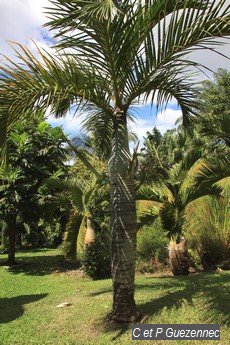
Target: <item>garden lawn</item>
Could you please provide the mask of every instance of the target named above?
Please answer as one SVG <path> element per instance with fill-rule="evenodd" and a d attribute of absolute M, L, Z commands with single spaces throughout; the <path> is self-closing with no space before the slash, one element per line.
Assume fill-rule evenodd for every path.
<path fill-rule="evenodd" d="M 3 266 L 0 267 L 0 345 L 27 345 L 31 344 L 42 345 L 50 344 L 55 345 L 106 344 L 131 344 L 131 326 L 113 325 L 104 318 L 111 308 L 112 299 L 111 280 L 93 281 L 87 278 L 82 277 L 76 272 L 67 270 L 61 263 L 62 258 L 58 250 L 39 250 L 35 251 L 17 253 L 17 259 L 20 264 L 17 268 L 10 269 Z M 212 341 L 135 341 L 135 344 L 171 344 L 190 345 L 217 344 L 226 345 L 230 344 L 230 338 L 228 334 L 230 322 L 229 318 L 230 294 L 229 284 L 230 272 L 223 272 L 216 273 L 193 274 L 186 277 L 178 277 L 162 276 L 157 277 L 141 276 L 136 276 L 136 300 L 141 310 L 145 314 L 144 323 L 221 323 L 221 341 L 216 343 Z M 68 302 L 72 305 L 65 308 L 55 308 L 61 302 Z M 1 254 L 0 260 L 2 263 L 5 256 Z"/>

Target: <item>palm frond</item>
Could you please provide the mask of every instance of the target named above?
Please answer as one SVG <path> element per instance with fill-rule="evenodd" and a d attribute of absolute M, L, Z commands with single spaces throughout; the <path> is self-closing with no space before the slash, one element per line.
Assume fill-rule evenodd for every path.
<path fill-rule="evenodd" d="M 230 176 L 230 158 L 229 151 L 228 149 L 224 149 L 220 151 L 222 152 L 217 152 L 212 155 L 211 156 L 206 158 L 202 166 L 195 179 L 195 186 L 206 186 L 211 185 L 226 177 Z"/>
<path fill-rule="evenodd" d="M 108 116 L 105 112 L 98 109 L 95 109 L 95 111 L 92 111 L 83 123 L 83 128 L 87 131 L 93 136 L 94 140 L 94 147 L 95 151 L 98 155 L 102 159 L 110 156 L 111 150 L 112 130 L 113 126 L 113 122 L 112 118 Z"/>
<path fill-rule="evenodd" d="M 91 164 L 90 159 L 88 159 L 86 152 L 85 152 L 74 145 L 72 144 L 70 140 L 66 139 L 66 141 L 70 147 L 81 161 L 89 170 L 90 171 L 97 177 L 95 178 L 101 178 L 101 173 Z"/>
<path fill-rule="evenodd" d="M 171 238 L 172 236 L 180 234 L 181 230 L 180 220 L 181 221 L 182 221 L 182 217 L 181 214 L 178 218 L 177 210 L 173 203 L 168 202 L 164 202 L 164 203 L 160 209 L 159 216 L 160 214 L 161 223 L 164 230 L 167 231 L 168 237 Z"/>
<path fill-rule="evenodd" d="M 17 56 L 23 65 L 16 63 L 9 59 L 9 64 L 4 66 L 0 66 L 1 75 L 0 76 L 0 111 L 1 137 L 1 143 L 3 146 L 6 133 L 19 118 L 25 117 L 32 117 L 34 113 L 41 110 L 45 111 L 49 108 L 50 112 L 57 117 L 65 115 L 74 103 L 77 107 L 76 111 L 82 109 L 90 112 L 92 108 L 97 107 L 104 110 L 107 114 L 111 113 L 107 91 L 105 85 L 102 89 L 102 81 L 100 76 L 96 75 L 92 69 L 86 69 L 73 57 L 67 56 L 63 57 L 59 55 L 53 56 L 38 49 L 39 59 L 34 56 L 29 50 L 21 45 L 17 45 L 14 49 Z"/>
<path fill-rule="evenodd" d="M 146 186 L 141 187 L 137 192 L 136 190 L 136 200 L 146 200 L 155 201 L 161 203 L 165 200 L 165 191 L 160 188 L 153 188 Z"/>
<path fill-rule="evenodd" d="M 167 1 L 169 0 L 129 1 L 122 1 L 122 11 L 118 11 L 117 15 L 108 17 L 112 4 L 111 0 L 97 1 L 86 1 L 52 0 L 54 7 L 46 10 L 51 19 L 48 24 L 52 29 L 59 30 L 57 36 L 61 39 L 58 43 L 59 52 L 54 56 L 38 48 L 39 59 L 35 57 L 28 49 L 20 45 L 14 50 L 21 63 L 16 63 L 8 58 L 8 65 L 1 66 L 0 87 L 0 108 L 1 140 L 3 146 L 6 131 L 19 116 L 31 116 L 39 109 L 46 110 L 49 106 L 54 116 L 63 116 L 73 104 L 79 109 L 83 109 L 88 112 L 93 110 L 102 111 L 113 121 L 114 115 L 113 110 L 117 107 L 123 108 L 126 112 L 131 104 L 143 94 L 146 100 L 152 94 L 152 101 L 158 89 L 157 100 L 158 107 L 162 107 L 170 100 L 172 96 L 176 98 L 181 107 L 184 117 L 184 124 L 190 125 L 196 106 L 196 93 L 191 80 L 187 77 L 188 67 L 198 67 L 200 65 L 188 59 L 187 55 L 197 49 L 212 49 L 213 45 L 218 43 L 217 37 L 226 37 L 230 35 L 230 6 L 226 4 L 224 0 L 203 1 L 199 0 Z"/>
<path fill-rule="evenodd" d="M 66 202 L 71 205 L 71 204 L 77 209 L 79 213 L 83 213 L 85 209 L 83 198 L 83 192 L 76 182 L 70 180 L 72 179 L 64 180 L 54 176 L 52 176 L 46 179 L 45 179 L 43 183 L 39 189 L 39 194 L 44 195 L 44 199 L 43 204 L 48 203 L 47 204 L 51 203 L 56 200 L 57 203 L 64 205 Z M 50 190 L 54 194 L 54 198 L 51 194 L 47 201 L 47 194 Z"/>
<path fill-rule="evenodd" d="M 146 100 L 152 93 L 152 102 L 157 89 L 159 90 L 157 104 L 161 106 L 169 101 L 172 96 L 176 98 L 181 107 L 184 117 L 183 123 L 186 125 L 192 124 L 192 115 L 194 110 L 197 106 L 196 99 L 197 93 L 193 87 L 192 83 L 188 80 L 186 71 L 188 67 L 194 67 L 196 68 L 205 67 L 187 59 L 187 54 L 197 49 L 212 49 L 211 45 L 217 43 L 216 37 L 226 37 L 230 35 L 230 27 L 229 23 L 230 17 L 229 6 L 225 6 L 225 0 L 220 1 L 207 2 L 199 1 L 189 1 L 173 2 L 175 8 L 171 9 L 171 17 L 166 16 L 155 23 L 155 28 L 151 30 L 146 29 L 146 36 L 142 49 L 133 63 L 127 76 L 127 94 L 134 96 L 130 101 L 132 101 L 142 93 L 146 95 Z M 160 7 L 159 1 L 147 2 L 145 12 L 147 22 L 155 12 L 157 5 Z M 182 7 L 178 8 L 178 3 L 181 3 Z M 193 9 L 189 8 L 189 4 L 192 4 Z"/>
<path fill-rule="evenodd" d="M 230 176 L 230 169 L 229 167 L 230 163 L 228 150 L 224 149 L 214 153 L 210 156 L 202 160 L 199 165 L 199 169 L 192 177 L 187 185 L 184 183 L 180 190 L 180 197 L 184 205 L 185 205 L 197 199 L 206 195 L 210 195 L 214 196 L 219 197 L 222 191 L 221 186 L 217 182 L 225 178 Z"/>
<path fill-rule="evenodd" d="M 77 251 L 76 253 L 77 247 L 77 238 L 82 220 L 83 217 L 82 214 L 79 214 L 78 211 L 73 208 L 70 213 L 68 223 L 67 223 L 63 239 L 63 252 L 66 260 L 71 261 L 76 261 L 76 257 Z"/>
<path fill-rule="evenodd" d="M 160 207 L 154 206 L 150 208 L 148 208 L 140 213 L 138 213 L 137 219 L 138 224 L 138 228 L 144 226 L 142 225 L 147 225 L 153 223 L 153 222 L 159 215 L 159 211 Z"/>

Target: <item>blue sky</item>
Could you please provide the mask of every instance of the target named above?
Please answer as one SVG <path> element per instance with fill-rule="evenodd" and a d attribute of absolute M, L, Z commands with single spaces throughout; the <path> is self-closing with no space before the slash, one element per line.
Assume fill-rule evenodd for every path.
<path fill-rule="evenodd" d="M 146 132 L 151 130 L 155 126 L 163 133 L 168 129 L 175 128 L 175 122 L 182 114 L 179 108 L 176 103 L 169 103 L 167 109 L 157 114 L 156 107 L 155 105 L 151 107 L 150 105 L 136 107 L 132 110 L 134 122 L 130 120 L 129 126 L 131 131 L 138 135 L 139 139 L 143 142 L 143 137 L 146 136 Z M 82 114 L 78 114 L 74 116 L 74 111 L 70 111 L 64 118 L 56 118 L 53 116 L 49 116 L 48 119 L 49 123 L 53 126 L 62 126 L 65 133 L 72 137 L 79 135 L 81 128 L 81 122 L 84 121 L 86 115 Z"/>
<path fill-rule="evenodd" d="M 35 47 L 32 40 L 38 45 L 46 50 L 50 50 L 53 43 L 49 31 L 41 26 L 48 21 L 44 13 L 44 7 L 49 5 L 49 0 L 0 0 L 0 11 L 1 15 L 0 28 L 0 53 L 8 56 L 13 57 L 13 53 L 6 41 L 9 40 L 19 42 L 25 45 L 35 52 Z M 154 105 L 152 108 L 148 105 L 143 107 L 140 106 L 136 107 L 137 115 L 136 123 L 131 125 L 131 129 L 138 135 L 140 139 L 145 135 L 146 131 L 150 131 L 156 125 L 162 133 L 168 128 L 173 128 L 177 118 L 181 116 L 181 112 L 178 108 L 176 103 L 173 99 L 168 105 L 167 109 L 161 112 L 156 116 L 156 109 Z M 230 69 L 230 62 L 222 57 L 207 51 L 193 53 L 193 59 L 208 66 L 215 72 L 220 67 Z M 78 117 L 73 117 L 71 112 L 63 119 L 56 119 L 52 116 L 47 120 L 53 125 L 62 125 L 64 130 L 67 134 L 74 135 L 78 134 L 81 127 L 80 125 L 84 118 L 84 115 Z M 230 44 L 220 46 L 219 50 L 223 53 L 229 56 Z M 197 82 L 206 78 L 203 74 L 197 78 Z M 230 4 L 230 0 L 226 0 L 226 4 Z M 212 78 L 212 73 L 209 73 L 209 77 Z M 0 56 L 0 61 L 5 59 Z"/>

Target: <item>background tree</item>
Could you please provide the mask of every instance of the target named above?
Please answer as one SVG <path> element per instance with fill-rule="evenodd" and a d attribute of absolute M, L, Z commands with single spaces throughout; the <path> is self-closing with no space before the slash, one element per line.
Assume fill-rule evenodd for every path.
<path fill-rule="evenodd" d="M 151 133 L 147 132 L 147 136 L 144 142 L 144 146 L 138 155 L 139 165 L 137 172 L 136 177 L 140 182 L 150 184 L 153 182 L 167 178 L 167 171 L 175 164 L 181 162 L 190 149 L 195 151 L 193 151 L 197 158 L 204 154 L 207 150 L 207 144 L 204 138 L 199 135 L 197 131 L 193 131 L 192 136 L 187 133 L 180 125 L 178 128 L 168 130 L 162 135 L 155 126 Z"/>
<path fill-rule="evenodd" d="M 8 164 L 5 170 L 2 166 L 0 180 L 0 204 L 1 216 L 7 225 L 7 232 L 9 237 L 8 260 L 8 264 L 15 264 L 15 258 L 16 224 L 19 231 L 20 225 L 27 225 L 30 231 L 38 232 L 39 226 L 38 226 L 41 215 L 39 207 L 39 199 L 38 190 L 44 180 L 54 172 L 59 169 L 65 170 L 64 162 L 65 156 L 63 146 L 63 133 L 61 128 L 52 129 L 48 123 L 44 122 L 32 123 L 34 124 L 17 123 L 14 127 L 9 136 L 7 141 L 8 157 Z"/>
<path fill-rule="evenodd" d="M 143 212 L 140 216 L 140 221 L 144 222 L 153 220 L 159 215 L 163 230 L 166 231 L 169 238 L 175 237 L 178 246 L 172 242 L 170 248 L 170 264 L 174 274 L 188 274 L 188 258 L 185 252 L 186 248 L 184 241 L 180 243 L 181 237 L 184 233 L 185 211 L 189 204 L 203 196 L 208 195 L 220 196 L 221 188 L 214 183 L 230 175 L 229 162 L 225 150 L 212 153 L 204 158 L 204 151 L 197 143 L 197 138 L 186 137 L 188 144 L 180 148 L 179 144 L 176 148 L 177 156 L 181 156 L 180 160 L 167 169 L 163 160 L 159 160 L 161 156 L 157 153 L 157 148 L 151 149 L 150 154 L 156 153 L 153 157 L 162 168 L 163 173 L 160 175 L 155 171 L 156 176 L 154 185 L 144 185 L 137 193 L 137 200 L 151 200 L 157 202 L 157 204 Z M 175 137 L 179 138 L 181 137 L 175 134 L 171 141 L 176 142 Z M 164 149 L 161 157 L 164 157 Z M 200 140 L 198 140 L 198 144 L 200 144 Z"/>
<path fill-rule="evenodd" d="M 107 163 L 98 157 L 96 152 L 100 152 L 101 157 L 104 155 L 95 143 L 94 139 L 89 136 L 83 138 L 76 138 L 71 141 L 67 140 L 69 145 L 66 149 L 74 162 L 68 169 L 68 173 L 64 179 L 62 173 L 55 173 L 44 181 L 39 191 L 42 195 L 40 202 L 47 213 L 48 219 L 52 218 L 57 209 L 61 207 L 65 209 L 69 219 L 65 231 L 63 242 L 63 251 L 66 259 L 75 263 L 77 255 L 77 247 L 81 253 L 83 252 L 85 239 L 88 230 L 95 226 L 98 234 L 103 227 L 108 228 L 108 199 L 103 190 L 103 186 L 108 187 Z M 107 210 L 102 206 L 107 204 Z"/>
<path fill-rule="evenodd" d="M 63 116 L 73 103 L 80 109 L 84 108 L 87 113 L 86 127 L 90 130 L 97 128 L 99 123 L 103 124 L 104 135 L 112 137 L 112 149 L 109 162 L 109 169 L 111 189 L 111 246 L 113 287 L 114 293 L 112 318 L 122 321 L 131 321 L 139 317 L 134 299 L 134 283 L 136 248 L 136 219 L 134 177 L 130 164 L 132 160 L 129 149 L 127 125 L 131 106 L 144 95 L 145 101 L 151 94 L 153 99 L 157 92 L 157 102 L 159 107 L 168 102 L 172 96 L 176 98 L 183 112 L 184 124 L 188 124 L 195 104 L 195 93 L 190 79 L 185 76 L 187 66 L 198 66 L 185 56 L 196 48 L 204 49 L 217 38 L 229 35 L 229 6 L 225 6 L 225 0 L 209 2 L 199 1 L 164 1 L 160 0 L 140 2 L 139 0 L 122 2 L 122 10 L 114 11 L 114 7 L 108 7 L 111 1 L 88 2 L 63 0 L 52 0 L 53 7 L 48 10 L 50 21 L 48 25 L 55 30 L 60 53 L 54 56 L 40 52 L 40 60 L 36 59 L 27 48 L 21 47 L 23 53 L 18 49 L 17 54 L 24 66 L 12 62 L 10 67 L 1 67 L 3 74 L 0 83 L 0 107 L 2 142 L 11 123 L 29 111 L 41 108 L 46 109 L 50 106 L 51 112 L 57 116 Z M 101 12 L 102 8 L 112 8 L 113 11 Z M 64 51 L 71 47 L 70 52 L 63 57 Z"/>
<path fill-rule="evenodd" d="M 229 97 L 230 91 L 230 72 L 223 69 L 219 69 L 214 75 L 214 81 L 206 81 L 203 83 L 202 92 L 199 99 L 199 105 L 200 109 L 199 116 L 197 120 L 198 127 L 201 133 L 212 140 L 214 144 L 224 144 L 230 147 L 230 101 Z"/>

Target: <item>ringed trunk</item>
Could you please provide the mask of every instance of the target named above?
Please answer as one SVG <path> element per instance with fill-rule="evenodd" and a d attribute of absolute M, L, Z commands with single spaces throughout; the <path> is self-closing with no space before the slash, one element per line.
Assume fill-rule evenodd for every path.
<path fill-rule="evenodd" d="M 15 249 L 16 243 L 16 215 L 11 215 L 7 220 L 8 234 L 9 238 L 8 251 L 8 258 L 7 263 L 10 267 L 11 266 L 16 264 L 15 257 L 16 247 Z"/>
<path fill-rule="evenodd" d="M 111 216 L 110 220 L 111 236 L 111 271 L 113 283 L 113 308 L 111 316 L 114 320 L 122 322 L 129 322 L 136 321 L 140 316 L 137 310 L 134 298 L 134 282 L 136 254 L 136 238 L 137 226 L 134 181 L 133 175 L 129 170 L 130 156 L 126 118 L 122 113 L 117 119 L 113 130 L 112 153 L 109 163 L 109 167 L 111 190 Z"/>
<path fill-rule="evenodd" d="M 95 239 L 95 231 L 92 226 L 91 220 L 88 216 L 87 219 L 87 225 L 85 238 L 84 243 L 86 245 L 92 245 L 90 244 L 94 243 Z"/>
<path fill-rule="evenodd" d="M 83 216 L 75 210 L 71 210 L 69 218 L 64 235 L 63 242 L 63 252 L 66 260 L 72 262 L 76 262 L 77 256 L 77 238 L 82 220 Z"/>
<path fill-rule="evenodd" d="M 187 241 L 184 239 L 182 239 L 179 244 L 175 243 L 177 242 L 171 241 L 168 247 L 169 251 L 169 261 L 170 267 L 174 276 L 183 275 L 188 275 L 189 273 L 189 259 L 187 249 Z"/>

